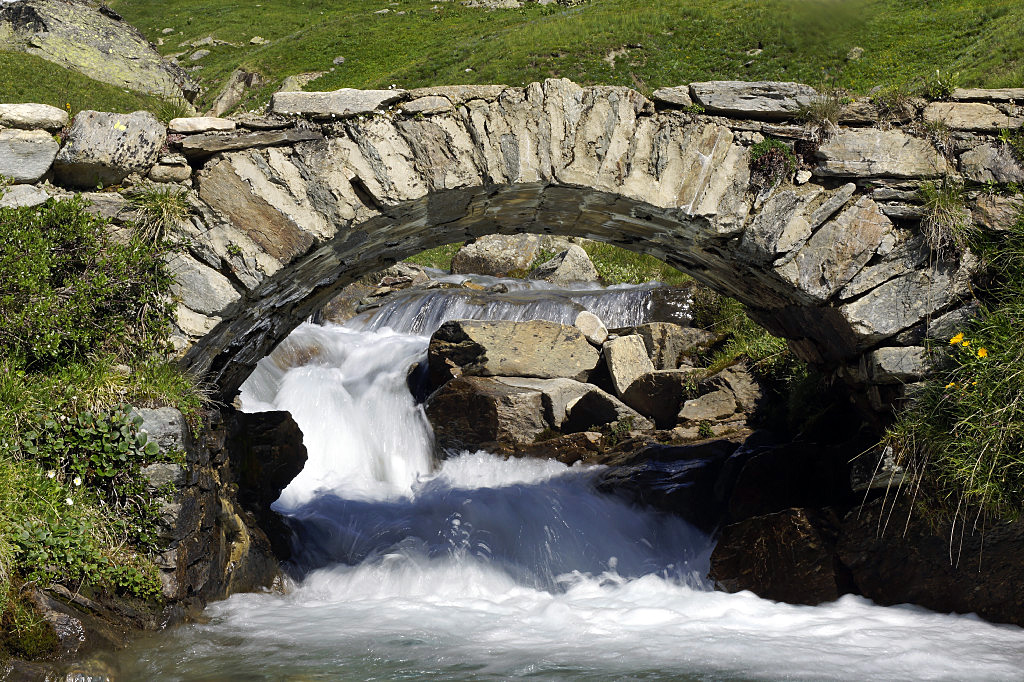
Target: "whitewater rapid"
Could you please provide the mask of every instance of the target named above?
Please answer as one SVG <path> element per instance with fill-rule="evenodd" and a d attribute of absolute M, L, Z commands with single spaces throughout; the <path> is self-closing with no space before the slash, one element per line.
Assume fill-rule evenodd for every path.
<path fill-rule="evenodd" d="M 765 601 L 750 593 L 728 594 L 712 591 L 704 578 L 714 541 L 678 517 L 639 508 L 595 488 L 602 467 L 568 466 L 554 461 L 504 458 L 473 451 L 435 462 L 429 425 L 409 389 L 409 373 L 425 356 L 428 336 L 383 329 L 363 318 L 347 326 L 303 324 L 263 362 L 242 389 L 242 406 L 249 411 L 287 409 L 303 431 L 310 459 L 274 505 L 296 531 L 296 565 L 300 577 L 285 594 L 239 594 L 206 609 L 207 622 L 180 628 L 135 646 L 122 660 L 127 679 L 194 680 L 500 680 L 522 678 L 545 680 L 1024 680 L 1024 629 L 909 607 L 880 607 L 853 595 L 814 608 Z"/>

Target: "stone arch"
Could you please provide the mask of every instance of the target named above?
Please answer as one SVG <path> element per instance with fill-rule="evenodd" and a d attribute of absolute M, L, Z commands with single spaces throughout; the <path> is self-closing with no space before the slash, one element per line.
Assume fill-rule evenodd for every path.
<path fill-rule="evenodd" d="M 919 236 L 890 219 L 859 182 L 865 177 L 925 178 L 945 172 L 947 162 L 924 142 L 897 132 L 893 148 L 879 147 L 876 132 L 867 153 L 856 135 L 841 134 L 819 152 L 813 180 L 799 186 L 784 182 L 768 191 L 751 191 L 748 148 L 769 131 L 804 137 L 803 129 L 658 109 L 638 92 L 618 87 L 583 88 L 563 79 L 522 87 L 439 88 L 412 101 L 434 100 L 435 109 L 413 115 L 399 110 L 333 121 L 319 108 L 283 134 L 250 133 L 248 149 L 186 140 L 181 144 L 197 166 L 192 248 L 174 264 L 182 275 L 181 328 L 196 337 L 182 364 L 214 381 L 222 399 L 233 395 L 259 359 L 348 282 L 424 249 L 484 234 L 530 232 L 593 238 L 653 255 L 747 305 L 755 321 L 788 340 L 797 354 L 808 361 L 842 368 L 852 381 L 871 382 L 876 366 L 892 356 L 898 365 L 918 351 L 923 321 L 955 306 L 969 282 L 970 263 L 932 263 Z M 853 168 L 866 153 L 877 154 L 867 170 Z M 216 294 L 197 305 L 196 288 Z"/>

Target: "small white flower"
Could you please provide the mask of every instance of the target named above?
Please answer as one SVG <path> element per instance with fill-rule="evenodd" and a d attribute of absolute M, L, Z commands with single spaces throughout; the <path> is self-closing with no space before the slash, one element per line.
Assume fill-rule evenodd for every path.
<path fill-rule="evenodd" d="M 46 473 L 46 477 L 50 479 L 54 479 L 56 475 L 56 471 L 54 470 L 48 470 Z"/>
<path fill-rule="evenodd" d="M 65 502 L 68 506 L 72 506 L 73 504 L 73 500 L 71 497 L 67 497 L 65 500 Z"/>
<path fill-rule="evenodd" d="M 78 486 L 82 485 L 82 481 L 81 477 L 77 476 L 73 479 L 73 485 Z"/>

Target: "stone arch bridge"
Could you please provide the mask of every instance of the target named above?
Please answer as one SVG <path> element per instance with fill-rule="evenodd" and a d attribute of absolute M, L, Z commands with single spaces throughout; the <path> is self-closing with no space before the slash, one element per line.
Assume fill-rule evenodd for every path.
<path fill-rule="evenodd" d="M 1024 172 L 995 137 L 1000 129 L 1020 127 L 1023 113 L 1010 91 L 957 91 L 950 102 L 910 105 L 897 119 L 940 122 L 949 133 L 941 154 L 931 140 L 895 125 L 879 125 L 879 114 L 867 100 L 846 104 L 837 130 L 821 144 L 812 128 L 795 120 L 801 108 L 819 96 L 810 87 L 791 83 L 710 82 L 660 90 L 651 99 L 623 87 L 581 87 L 565 79 L 520 86 L 449 86 L 415 90 L 277 93 L 266 116 L 172 120 L 149 164 L 139 172 L 189 186 L 194 216 L 182 229 L 189 248 L 171 264 L 178 277 L 178 324 L 191 345 L 182 363 L 212 380 L 222 398 L 231 398 L 261 358 L 347 283 L 427 248 L 492 233 L 526 232 L 587 237 L 655 256 L 745 304 L 756 321 L 788 341 L 800 358 L 839 370 L 847 380 L 870 388 L 916 381 L 924 370 L 923 340 L 930 330 L 948 328 L 964 314 L 974 262 L 969 256 L 946 262 L 935 259 L 920 235 L 916 189 L 922 181 L 958 174 L 973 183 L 1024 181 Z M 766 190 L 752 185 L 750 147 L 766 137 L 784 139 L 802 152 L 802 170 Z M 74 185 L 74 154 L 81 113 L 57 157 L 56 176 Z M 1001 199 L 985 195 L 971 201 L 975 221 L 991 225 L 1007 210 Z"/>

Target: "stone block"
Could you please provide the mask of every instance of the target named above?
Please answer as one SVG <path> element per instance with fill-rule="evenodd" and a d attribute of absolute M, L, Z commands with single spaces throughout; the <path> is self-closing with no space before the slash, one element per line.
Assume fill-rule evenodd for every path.
<path fill-rule="evenodd" d="M 59 145 L 50 133 L 39 130 L 0 129 L 0 176 L 8 178 L 15 183 L 33 183 L 41 179 L 50 169 L 58 153 Z"/>
<path fill-rule="evenodd" d="M 15 104 L 0 104 L 0 128 L 15 128 L 28 130 L 40 129 L 55 133 L 60 130 L 68 123 L 69 117 L 67 111 L 49 105 L 30 103 L 17 103 Z"/>
<path fill-rule="evenodd" d="M 642 375 L 653 372 L 655 368 L 647 353 L 647 349 L 642 337 L 638 335 L 630 335 L 615 338 L 605 342 L 603 346 L 603 354 L 617 395 L 622 396 L 633 382 Z"/>
<path fill-rule="evenodd" d="M 742 118 L 751 118 L 763 120 L 783 120 L 796 117 L 803 107 L 808 106 L 817 95 L 816 89 L 800 83 L 766 81 L 756 82 L 730 81 L 691 82 L 689 89 L 692 100 L 703 107 L 707 113 Z"/>
<path fill-rule="evenodd" d="M 365 114 L 371 114 L 391 104 L 407 97 L 408 93 L 402 89 L 384 90 L 363 90 L 345 88 L 328 92 L 310 92 L 300 91 L 278 92 L 273 95 L 268 110 L 273 114 L 306 116 L 312 118 L 324 119 L 349 117 Z"/>
<path fill-rule="evenodd" d="M 168 132 L 173 133 L 188 134 L 214 132 L 224 132 L 236 130 L 236 125 L 235 121 L 228 119 L 210 116 L 198 116 L 196 117 L 185 117 L 172 119 L 168 124 Z"/>
<path fill-rule="evenodd" d="M 153 114 L 141 111 L 130 114 L 106 113 L 86 110 L 79 112 L 73 120 L 64 145 L 57 155 L 54 165 L 55 174 L 62 183 L 73 187 L 92 188 L 98 185 L 118 184 L 133 172 L 147 172 L 157 161 L 166 139 L 166 130 Z"/>
<path fill-rule="evenodd" d="M 884 130 L 873 128 L 843 129 L 818 149 L 817 156 L 820 162 L 814 173 L 823 176 L 848 177 L 929 178 L 944 176 L 949 170 L 947 162 L 928 140 L 911 136 L 899 130 Z"/>

